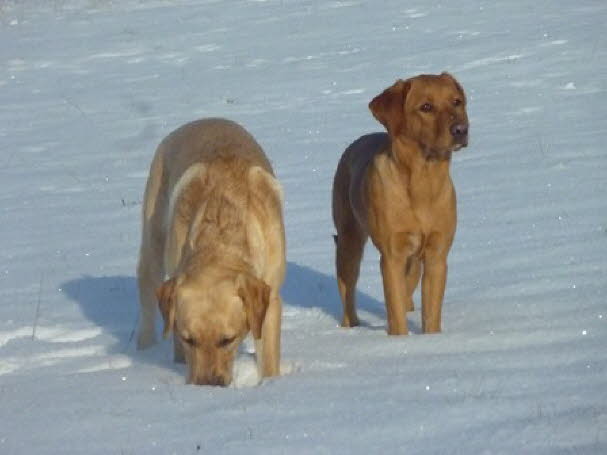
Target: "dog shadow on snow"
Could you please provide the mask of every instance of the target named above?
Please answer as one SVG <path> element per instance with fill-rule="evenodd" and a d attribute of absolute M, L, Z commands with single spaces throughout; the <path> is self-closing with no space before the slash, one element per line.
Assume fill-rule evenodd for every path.
<path fill-rule="evenodd" d="M 162 356 L 135 353 L 137 322 L 139 310 L 136 276 L 117 276 L 84 276 L 62 283 L 62 290 L 70 299 L 78 303 L 84 316 L 95 324 L 102 328 L 104 332 L 113 336 L 118 341 L 108 350 L 108 354 L 123 354 L 132 356 L 139 361 L 145 361 L 167 367 L 167 358 L 172 358 L 172 349 L 164 348 Z M 342 313 L 341 304 L 334 276 L 330 276 L 305 266 L 288 261 L 286 278 L 280 293 L 286 306 L 292 306 L 304 309 L 317 309 L 335 319 L 336 323 L 340 322 Z M 385 314 L 383 303 L 365 293 L 357 292 L 357 307 L 360 311 L 361 325 L 372 330 L 384 330 Z M 383 320 L 381 327 L 373 327 L 365 322 L 365 312 Z M 160 341 L 160 317 L 158 314 L 157 327 L 158 338 Z M 182 366 L 176 365 L 173 369 L 182 372 Z"/>
<path fill-rule="evenodd" d="M 285 305 L 298 307 L 304 309 L 319 309 L 340 323 L 342 316 L 342 303 L 338 292 L 336 278 L 317 271 L 308 267 L 288 261 L 285 281 L 281 290 L 281 295 Z M 361 326 L 369 328 L 375 328 L 365 321 L 364 313 L 368 313 L 383 320 L 385 316 L 384 303 L 364 293 L 357 290 L 356 305 L 358 311 Z"/>

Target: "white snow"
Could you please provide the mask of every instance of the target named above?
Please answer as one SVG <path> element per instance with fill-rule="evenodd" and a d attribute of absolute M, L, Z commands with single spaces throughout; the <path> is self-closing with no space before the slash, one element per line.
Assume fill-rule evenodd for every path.
<path fill-rule="evenodd" d="M 563 88 L 563 89 L 568 90 L 575 90 L 576 88 L 576 86 L 574 82 L 568 82 Z"/>
<path fill-rule="evenodd" d="M 173 0 L 8 0 L 0 2 L 0 373 L 0 454 L 174 454 L 214 453 L 607 454 L 607 188 L 607 44 L 604 33 L 606 2 L 480 2 L 280 0 L 253 1 Z M 287 375 L 249 388 L 186 387 L 184 366 L 172 364 L 169 341 L 137 353 L 132 339 L 137 320 L 137 297 L 134 272 L 138 251 L 142 192 L 155 145 L 169 132 L 189 120 L 218 115 L 238 121 L 251 131 L 269 154 L 284 188 L 289 264 L 284 288 L 283 355 Z M 341 311 L 334 278 L 330 189 L 334 170 L 342 150 L 359 135 L 381 129 L 367 110 L 369 100 L 399 77 L 446 70 L 453 72 L 468 92 L 472 144 L 454 157 L 452 172 L 458 196 L 458 230 L 451 256 L 441 335 L 420 335 L 419 298 L 409 319 L 413 335 L 388 338 L 377 252 L 368 247 L 359 284 L 360 329 L 338 328 Z M 252 359 L 244 353 L 238 364 L 238 387 L 256 384 Z"/>

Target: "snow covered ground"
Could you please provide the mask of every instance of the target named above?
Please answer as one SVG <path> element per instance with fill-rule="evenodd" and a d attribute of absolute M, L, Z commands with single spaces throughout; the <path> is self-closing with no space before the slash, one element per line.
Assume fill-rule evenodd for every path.
<path fill-rule="evenodd" d="M 213 453 L 595 454 L 607 453 L 607 122 L 607 3 L 600 1 L 385 1 L 0 0 L 0 454 L 178 454 Z M 154 148 L 161 138 L 184 122 L 204 116 L 224 116 L 244 124 L 265 148 L 285 188 L 289 267 L 284 289 L 283 358 L 295 364 L 296 372 L 253 388 L 227 389 L 184 385 L 184 369 L 172 363 L 168 341 L 142 354 L 133 348 L 138 305 L 135 282 L 142 191 Z M 400 338 L 387 337 L 377 252 L 368 247 L 359 284 L 362 327 L 348 331 L 337 326 L 341 310 L 334 279 L 330 189 L 336 163 L 345 146 L 361 134 L 381 129 L 366 109 L 368 101 L 398 77 L 450 70 L 468 90 L 472 145 L 455 156 L 452 169 L 459 202 L 458 234 L 452 251 L 441 335 L 420 335 L 420 308 L 408 317 L 414 334 Z"/>

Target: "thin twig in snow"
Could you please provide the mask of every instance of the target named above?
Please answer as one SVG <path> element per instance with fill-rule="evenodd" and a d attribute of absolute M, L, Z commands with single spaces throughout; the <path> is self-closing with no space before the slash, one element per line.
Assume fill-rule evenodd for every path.
<path fill-rule="evenodd" d="M 43 279 L 44 276 L 43 271 L 40 275 L 39 284 L 39 288 L 38 293 L 36 310 L 33 324 L 32 333 L 32 340 L 35 340 L 39 316 L 40 312 L 41 300 L 41 295 Z"/>
<path fill-rule="evenodd" d="M 134 337 L 137 328 L 139 315 L 137 314 L 136 318 L 135 319 L 134 324 L 126 344 L 123 350 L 123 353 L 126 353 Z"/>

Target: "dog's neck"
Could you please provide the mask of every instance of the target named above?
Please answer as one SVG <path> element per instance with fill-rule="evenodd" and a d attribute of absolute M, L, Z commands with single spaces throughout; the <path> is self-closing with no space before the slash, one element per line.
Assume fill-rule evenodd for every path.
<path fill-rule="evenodd" d="M 418 143 L 404 136 L 399 136 L 391 139 L 390 151 L 393 161 L 400 167 L 406 168 L 408 172 L 415 174 L 420 173 L 427 173 L 430 168 L 435 177 L 439 179 L 445 179 L 449 177 L 449 172 L 451 160 L 451 152 L 440 153 L 423 147 Z"/>
<path fill-rule="evenodd" d="M 450 159 L 429 159 L 419 144 L 406 138 L 402 139 L 392 140 L 390 148 L 391 158 L 397 169 L 400 175 L 404 177 L 402 181 L 413 202 L 425 201 L 424 204 L 431 204 L 436 200 L 441 198 L 452 185 L 450 174 Z"/>

